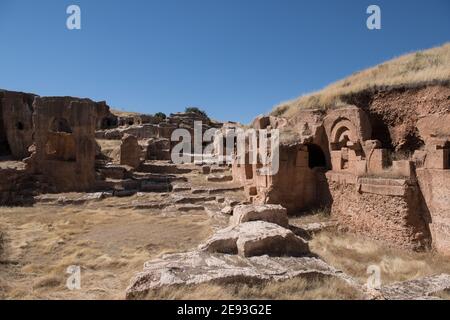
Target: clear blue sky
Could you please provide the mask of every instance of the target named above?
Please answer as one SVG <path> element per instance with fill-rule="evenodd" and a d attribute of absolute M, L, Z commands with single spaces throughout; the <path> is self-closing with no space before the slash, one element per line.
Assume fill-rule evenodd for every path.
<path fill-rule="evenodd" d="M 450 0 L 411 1 L 339 0 L 322 1 L 280 0 L 131 0 L 126 1 L 104 0 L 0 0 L 0 88 L 32 92 L 42 95 L 72 95 L 107 101 L 112 107 L 145 113 L 182 111 L 187 106 L 200 106 L 216 119 L 248 122 L 257 115 L 268 112 L 275 104 L 321 88 L 330 83 L 354 72 L 407 52 L 431 47 L 450 41 Z M 70 31 L 66 29 L 66 7 L 71 4 L 80 5 L 82 12 L 82 31 Z M 371 4 L 378 4 L 382 11 L 382 31 L 369 31 L 366 27 L 366 8 Z"/>

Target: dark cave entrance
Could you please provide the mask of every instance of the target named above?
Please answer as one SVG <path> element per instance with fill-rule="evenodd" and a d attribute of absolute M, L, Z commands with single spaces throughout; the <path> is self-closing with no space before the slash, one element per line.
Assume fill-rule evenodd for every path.
<path fill-rule="evenodd" d="M 327 167 L 327 163 L 325 154 L 320 146 L 315 144 L 307 144 L 307 148 L 309 156 L 308 157 L 308 164 L 309 168 L 313 169 L 314 168 L 325 168 Z"/>
<path fill-rule="evenodd" d="M 3 122 L 3 118 L 1 110 L 1 104 L 0 106 L 0 157 L 9 156 L 11 155 L 11 150 L 9 145 L 5 127 L 4 126 Z"/>
<path fill-rule="evenodd" d="M 113 128 L 117 126 L 118 124 L 117 119 L 112 118 L 108 117 L 106 117 L 102 119 L 100 127 L 103 130 Z"/>

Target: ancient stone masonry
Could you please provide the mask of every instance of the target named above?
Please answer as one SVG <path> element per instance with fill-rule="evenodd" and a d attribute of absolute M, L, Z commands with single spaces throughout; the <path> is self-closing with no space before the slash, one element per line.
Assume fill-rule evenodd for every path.
<path fill-rule="evenodd" d="M 222 124 L 214 121 L 203 115 L 194 112 L 178 113 L 172 114 L 165 119 L 150 116 L 140 115 L 126 117 L 127 121 L 120 116 L 116 126 L 102 129 L 96 131 L 96 139 L 118 140 L 122 139 L 125 135 L 131 135 L 142 141 L 144 149 L 145 160 L 171 160 L 171 149 L 180 141 L 172 141 L 171 136 L 176 129 L 184 129 L 188 131 L 193 139 L 194 137 L 194 126 L 195 122 L 200 122 L 202 134 L 209 129 L 218 129 L 222 127 Z M 206 141 L 203 147 L 205 147 L 212 141 Z M 191 154 L 195 151 L 191 149 Z M 192 147 L 194 141 L 192 139 Z"/>
<path fill-rule="evenodd" d="M 99 120 L 111 115 L 105 102 L 94 102 L 88 99 L 83 99 L 68 97 L 40 97 L 32 94 L 4 91 L 0 91 L 0 170 L 3 178 L 0 184 L 0 204 L 26 204 L 32 202 L 33 195 L 40 192 L 86 191 L 92 188 L 96 179 L 95 166 L 95 159 L 97 151 L 97 144 L 95 140 L 95 130 Z"/>
<path fill-rule="evenodd" d="M 260 204 L 268 203 L 273 204 L 282 204 L 291 213 L 311 207 L 322 205 L 328 201 L 326 187 L 325 171 L 330 161 L 323 149 L 328 150 L 326 137 L 323 128 L 317 125 L 319 120 L 323 118 L 323 113 L 312 113 L 308 115 L 312 121 L 308 123 L 296 124 L 295 127 L 301 128 L 300 132 L 296 132 L 293 139 L 289 137 L 285 139 L 283 130 L 287 121 L 277 120 L 272 117 L 265 122 L 263 118 L 255 120 L 257 129 L 269 129 L 279 127 L 281 131 L 281 144 L 279 150 L 279 169 L 276 175 L 267 175 L 261 174 L 262 164 L 249 164 L 247 157 L 244 164 L 236 158 L 233 164 L 233 178 L 244 185 L 247 195 L 252 202 Z M 285 134 L 291 135 L 292 131 Z"/>
<path fill-rule="evenodd" d="M 0 205 L 13 205 L 30 204 L 41 193 L 90 192 L 103 192 L 116 196 L 129 196 L 141 192 L 166 192 L 172 189 L 171 182 L 178 178 L 169 172 L 171 168 L 168 164 L 160 166 L 145 161 L 170 161 L 173 144 L 171 137 L 174 130 L 181 128 L 193 133 L 195 121 L 201 121 L 202 125 L 201 129 L 202 133 L 211 128 L 219 128 L 222 124 L 212 121 L 203 115 L 195 113 L 185 113 L 173 114 L 165 120 L 149 115 L 135 115 L 128 119 L 113 114 L 106 103 L 71 97 L 41 97 L 31 94 L 16 92 L 0 91 L 0 172 L 3 178 L 0 182 Z M 105 153 L 96 139 L 107 139 L 114 146 L 117 140 L 118 148 Z"/>
<path fill-rule="evenodd" d="M 31 157 L 27 162 L 33 167 L 33 171 L 45 175 L 51 184 L 59 191 L 85 191 L 91 189 L 95 180 L 95 159 L 96 151 L 95 130 L 98 113 L 97 104 L 91 100 L 66 97 L 53 97 L 51 98 L 36 98 L 33 104 L 35 109 L 33 116 L 34 130 L 34 143 L 35 149 Z"/>
<path fill-rule="evenodd" d="M 247 198 L 255 204 L 279 204 L 287 208 L 290 214 L 297 214 L 315 207 L 330 207 L 332 216 L 336 218 L 341 228 L 383 241 L 390 245 L 415 250 L 433 248 L 444 254 L 450 254 L 450 133 L 448 123 L 450 115 L 450 107 L 446 94 L 439 100 L 443 92 L 450 92 L 448 88 L 417 89 L 407 98 L 408 92 L 374 93 L 372 98 L 354 97 L 350 100 L 357 104 L 329 110 L 301 110 L 295 118 L 258 117 L 251 125 L 257 129 L 279 129 L 281 133 L 280 166 L 277 175 L 268 175 L 259 169 L 262 165 L 239 162 L 236 156 L 233 165 L 233 178 L 244 185 Z M 408 106 L 394 106 L 383 98 L 393 96 L 400 102 L 405 102 Z M 396 128 L 397 124 L 393 114 L 407 122 L 409 127 Z M 425 94 L 427 90 L 435 91 L 435 97 Z M 418 117 L 411 109 L 417 109 Z"/>

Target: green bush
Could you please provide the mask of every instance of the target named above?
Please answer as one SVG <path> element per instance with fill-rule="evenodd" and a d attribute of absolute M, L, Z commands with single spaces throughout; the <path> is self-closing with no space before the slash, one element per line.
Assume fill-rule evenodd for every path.
<path fill-rule="evenodd" d="M 204 116 L 204 117 L 208 117 L 205 111 L 198 109 L 200 108 L 194 107 L 187 107 L 185 110 L 186 113 L 194 113 Z"/>
<path fill-rule="evenodd" d="M 166 114 L 162 112 L 159 112 L 155 114 L 154 117 L 159 118 L 162 120 L 165 120 L 167 118 Z"/>

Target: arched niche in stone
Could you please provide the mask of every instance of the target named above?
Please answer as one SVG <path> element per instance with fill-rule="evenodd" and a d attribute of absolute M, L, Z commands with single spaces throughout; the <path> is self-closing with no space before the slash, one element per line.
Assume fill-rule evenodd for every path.
<path fill-rule="evenodd" d="M 332 170 L 337 171 L 345 171 L 357 173 L 358 162 L 365 159 L 363 147 L 364 141 L 370 138 L 371 131 L 371 127 L 366 114 L 361 110 L 356 107 L 349 107 L 338 109 L 331 112 L 324 120 L 324 126 L 328 136 L 330 148 Z"/>
<path fill-rule="evenodd" d="M 356 132 L 356 128 L 350 120 L 345 118 L 341 118 L 336 120 L 332 128 L 331 133 L 329 138 L 332 150 L 339 150 L 344 147 L 347 147 L 348 142 L 355 144 L 359 142 L 359 138 Z"/>

